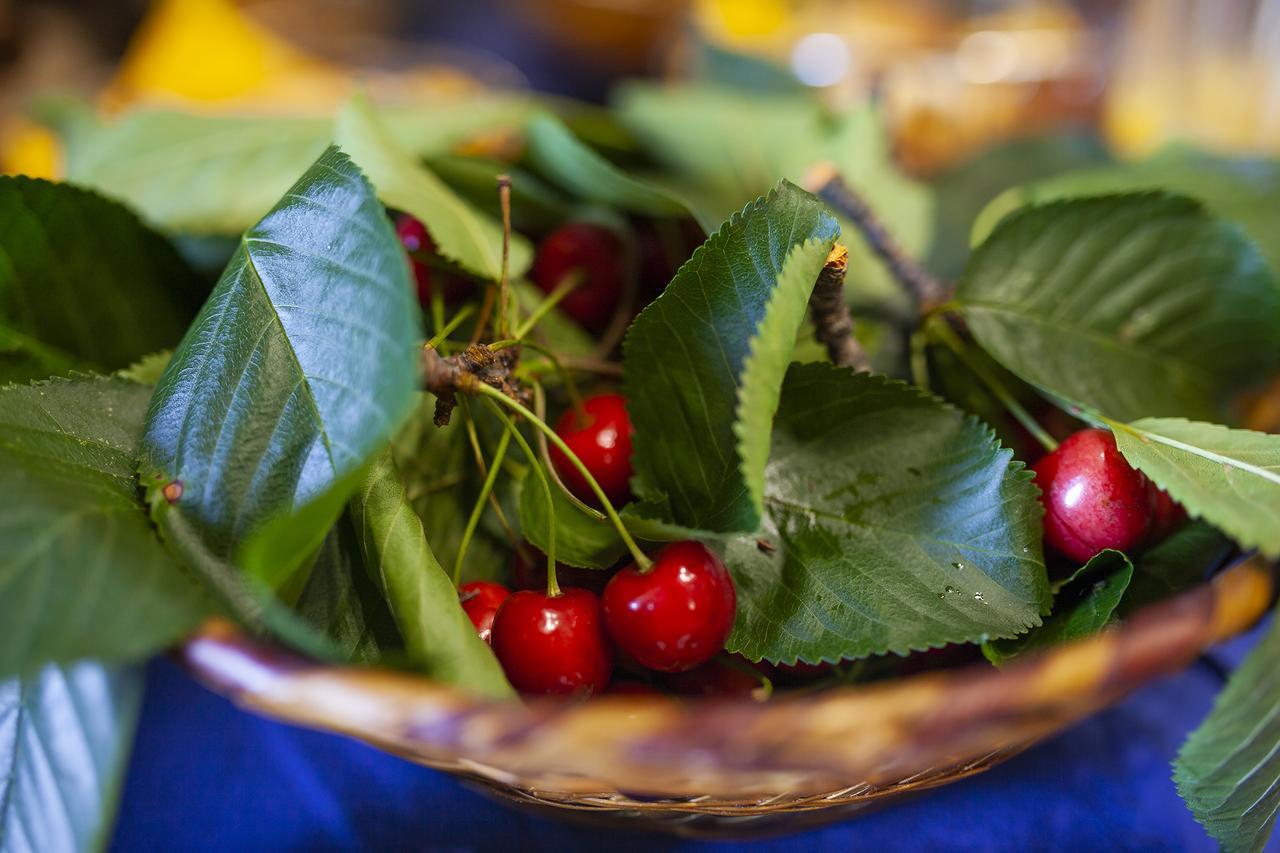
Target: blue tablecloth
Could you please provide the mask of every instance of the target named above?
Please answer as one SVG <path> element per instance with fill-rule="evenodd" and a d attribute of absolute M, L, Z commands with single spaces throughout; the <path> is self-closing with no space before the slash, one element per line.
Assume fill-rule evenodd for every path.
<path fill-rule="evenodd" d="M 347 739 L 300 730 L 242 713 L 193 682 L 169 661 L 151 664 L 149 686 L 113 846 L 119 851 L 295 851 L 438 849 L 456 850 L 695 849 L 730 846 L 583 828 L 535 819 L 484 798 L 440 773 L 409 764 Z M 1187 732 L 1206 714 L 1222 677 L 1201 662 L 1181 675 L 1151 685 L 1124 703 L 988 773 L 842 824 L 758 843 L 762 849 L 960 849 L 993 851 L 1212 850 L 1214 846 L 1177 798 L 1168 764 Z M 1215 651 L 1213 659 L 1234 666 L 1257 632 Z"/>

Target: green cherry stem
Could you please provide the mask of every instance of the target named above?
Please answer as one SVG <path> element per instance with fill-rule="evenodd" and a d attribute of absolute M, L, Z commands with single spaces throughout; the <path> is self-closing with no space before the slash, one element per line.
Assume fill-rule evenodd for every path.
<path fill-rule="evenodd" d="M 581 270 L 574 270 L 571 274 L 565 277 L 550 294 L 540 301 L 538 305 L 525 321 L 517 327 L 513 333 L 513 337 L 519 339 L 526 338 L 543 318 L 584 281 L 584 276 Z"/>
<path fill-rule="evenodd" d="M 601 487 L 582 461 L 553 430 L 544 421 L 522 404 L 489 385 L 481 383 L 477 389 L 478 393 L 522 415 L 548 438 L 574 466 L 590 487 L 636 563 L 638 570 L 643 574 L 652 567 L 652 562 L 637 545 Z"/>
<path fill-rule="evenodd" d="M 466 304 L 448 322 L 436 327 L 440 330 L 424 345 L 438 349 L 441 343 L 446 340 L 453 331 L 474 312 L 473 304 Z"/>
<path fill-rule="evenodd" d="M 467 397 L 461 397 L 459 402 L 463 410 L 465 428 L 476 465 L 482 477 L 488 477 L 488 472 L 473 415 Z M 489 502 L 505 534 L 514 547 L 520 541 L 496 496 L 491 492 L 489 496 Z"/>
<path fill-rule="evenodd" d="M 430 300 L 430 310 L 432 321 L 432 326 L 436 331 L 436 335 L 442 338 L 447 337 L 447 333 L 443 332 L 445 324 L 445 307 L 441 288 L 438 287 L 433 289 Z"/>
<path fill-rule="evenodd" d="M 538 479 L 542 489 L 547 508 L 549 529 L 546 553 L 547 563 L 547 596 L 556 597 L 561 594 L 556 573 L 556 518 L 552 492 L 546 474 L 528 443 L 506 412 L 491 399 L 490 404 L 507 429 L 503 436 L 513 436 L 526 456 Z"/>
<path fill-rule="evenodd" d="M 465 527 L 456 557 L 453 572 L 453 581 L 455 586 L 460 585 L 462 566 L 469 546 L 494 486 L 510 441 L 510 429 L 502 433 L 480 493 L 474 505 Z"/>
<path fill-rule="evenodd" d="M 1030 414 L 998 378 L 994 375 L 979 361 L 973 357 L 964 343 L 944 318 L 930 325 L 930 333 L 954 352 L 960 360 L 991 392 L 1004 406 L 1008 411 L 1049 453 L 1057 449 L 1058 443 Z"/>
<path fill-rule="evenodd" d="M 545 357 L 552 365 L 554 370 L 564 384 L 573 409 L 581 415 L 585 414 L 583 401 L 576 383 L 572 376 L 571 372 L 567 370 L 559 357 L 550 349 L 533 341 L 516 338 L 506 340 L 496 341 L 488 345 L 490 350 L 496 350 L 516 346 L 531 349 Z"/>

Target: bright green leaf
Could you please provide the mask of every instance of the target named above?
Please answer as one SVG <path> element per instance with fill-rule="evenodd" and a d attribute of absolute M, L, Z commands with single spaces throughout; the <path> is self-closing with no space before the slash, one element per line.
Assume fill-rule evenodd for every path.
<path fill-rule="evenodd" d="M 573 204 L 533 174 L 504 161 L 489 158 L 458 155 L 440 155 L 427 161 L 428 168 L 477 209 L 496 219 L 501 217 L 500 197 L 497 191 L 497 176 L 505 174 L 511 178 L 511 213 L 513 229 L 528 233 L 547 233 L 570 219 L 573 214 Z"/>
<path fill-rule="evenodd" d="M 765 493 L 768 516 L 761 536 L 775 548 L 760 548 L 755 535 L 732 540 L 725 556 L 738 588 L 738 618 L 727 647 L 751 658 L 785 663 L 830 661 L 1013 636 L 1038 624 L 1051 596 L 1040 546 L 1042 510 L 1030 476 L 979 422 L 911 387 L 875 376 L 825 364 L 793 365 L 787 376 L 775 425 Z"/>
<path fill-rule="evenodd" d="M 0 849 L 7 853 L 43 853 L 47 851 L 88 851 L 105 849 L 109 840 L 143 694 L 143 672 L 135 668 L 106 667 L 92 661 L 63 666 L 50 666 L 27 677 L 0 682 Z"/>
<path fill-rule="evenodd" d="M 762 466 L 757 444 L 768 439 L 769 420 L 776 405 L 776 387 L 791 350 L 809 293 L 838 233 L 838 226 L 817 199 L 786 181 L 766 197 L 753 202 L 722 226 L 681 268 L 665 291 L 636 318 L 624 342 L 624 387 L 634 428 L 633 462 L 641 499 L 668 499 L 671 522 L 710 531 L 753 531 L 759 523 L 758 481 Z M 762 430 L 764 435 L 743 435 L 745 429 Z M 739 441 L 746 446 L 748 457 L 740 458 Z"/>
<path fill-rule="evenodd" d="M 208 609 L 198 587 L 163 550 L 137 497 L 133 463 L 151 389 L 122 380 L 101 378 L 52 381 L 0 390 L 0 493 L 10 496 L 0 517 L 0 676 L 31 672 L 49 662 L 68 662 L 90 656 L 107 661 L 126 661 L 145 657 L 180 639 Z"/>
<path fill-rule="evenodd" d="M 1228 853 L 1263 850 L 1273 828 L 1280 805 L 1280 665 L 1280 619 L 1276 620 L 1218 696 L 1210 716 L 1188 737 L 1174 764 L 1174 776 L 1179 792 L 1199 821 Z"/>
<path fill-rule="evenodd" d="M 127 209 L 84 189 L 22 177 L 0 176 L 0 369 L 8 379 L 41 378 L 76 367 L 104 371 L 122 368 L 149 352 L 174 345 L 199 307 L 199 287 L 194 275 L 166 240 L 146 227 Z M 27 364 L 19 370 L 12 362 L 20 352 Z"/>
<path fill-rule="evenodd" d="M 1111 619 L 1127 590 L 1134 574 L 1134 566 L 1122 552 L 1105 550 L 1097 554 L 1068 578 L 1056 592 L 1051 613 L 1045 617 L 1042 625 L 1017 638 L 991 641 L 983 644 L 983 652 L 990 662 L 1000 665 L 1021 654 L 1088 637 L 1102 630 Z"/>
<path fill-rule="evenodd" d="M 642 215 L 657 217 L 685 216 L 685 206 L 662 191 L 623 172 L 577 138 L 559 119 L 549 114 L 540 114 L 527 124 L 527 156 L 534 168 L 565 191 L 578 198 Z"/>
<path fill-rule="evenodd" d="M 402 480 L 391 459 L 386 454 L 375 462 L 369 475 L 349 504 L 366 567 L 386 598 L 403 637 L 410 663 L 426 672 L 431 678 L 492 696 L 511 696 L 511 689 L 494 657 L 460 606 L 457 591 L 429 547 L 422 523 L 408 502 Z"/>
<path fill-rule="evenodd" d="M 68 158 L 68 179 L 129 203 L 149 222 L 168 231 L 202 234 L 240 234 L 272 208 L 294 179 L 320 156 L 334 137 L 334 121 L 320 117 L 204 115 L 160 110 L 139 110 L 72 138 Z M 501 126 L 519 126 L 527 107 L 522 100 L 496 96 L 469 97 L 452 101 L 431 102 L 385 111 L 385 122 L 397 144 L 418 156 L 440 154 L 478 131 Z"/>
<path fill-rule="evenodd" d="M 386 206 L 410 213 L 424 223 L 439 253 L 477 275 L 496 282 L 501 276 L 502 246 L 502 227 L 500 222 L 476 210 L 396 142 L 380 116 L 365 97 L 356 97 L 349 101 L 338 116 L 335 132 L 337 142 L 366 174 Z M 533 250 L 526 238 L 513 233 L 510 244 L 510 275 L 519 276 L 529 267 Z"/>
<path fill-rule="evenodd" d="M 1191 516 L 1202 517 L 1227 533 L 1244 547 L 1257 547 L 1270 556 L 1280 556 L 1280 436 L 1185 420 L 1150 418 L 1112 426 L 1118 448 L 1130 464 L 1138 468 L 1186 508 Z"/>
<path fill-rule="evenodd" d="M 182 482 L 182 495 L 174 508 L 198 528 L 211 554 L 226 559 L 266 520 L 291 514 L 358 470 L 393 434 L 417 400 L 418 348 L 422 333 L 403 251 L 368 183 L 345 155 L 331 148 L 259 224 L 247 232 L 219 284 L 173 356 L 155 391 L 140 455 L 143 480 L 155 504 L 158 490 L 173 480 Z M 334 514 L 310 516 L 315 528 L 298 539 L 318 544 Z"/>
<path fill-rule="evenodd" d="M 1280 356 L 1280 292 L 1262 256 L 1237 228 L 1212 219 L 1199 204 L 1186 198 L 1157 194 L 1082 198 L 1025 209 L 1004 220 L 974 254 L 956 296 L 974 336 L 998 361 L 1023 379 L 1055 395 L 1123 421 L 1150 416 L 1180 416 L 1213 420 L 1226 396 L 1268 375 Z"/>

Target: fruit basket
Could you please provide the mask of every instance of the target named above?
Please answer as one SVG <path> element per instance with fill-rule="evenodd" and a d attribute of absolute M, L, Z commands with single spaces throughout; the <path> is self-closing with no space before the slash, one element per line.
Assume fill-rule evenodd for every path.
<path fill-rule="evenodd" d="M 663 696 L 605 696 L 581 704 L 548 699 L 527 704 L 483 701 L 405 674 L 319 664 L 247 636 L 227 622 L 211 621 L 177 653 L 184 665 L 204 683 L 248 710 L 307 727 L 348 735 L 409 760 L 451 773 L 510 803 L 553 816 L 694 835 L 766 833 L 834 820 L 979 773 L 1119 700 L 1133 689 L 1182 669 L 1208 647 L 1251 626 L 1267 608 L 1275 591 L 1272 568 L 1259 556 L 1241 559 L 1213 579 L 1169 601 L 1150 606 L 1115 630 L 1052 650 L 999 671 L 987 666 L 919 675 L 878 686 L 835 689 L 760 703 L 749 700 L 677 700 Z"/>

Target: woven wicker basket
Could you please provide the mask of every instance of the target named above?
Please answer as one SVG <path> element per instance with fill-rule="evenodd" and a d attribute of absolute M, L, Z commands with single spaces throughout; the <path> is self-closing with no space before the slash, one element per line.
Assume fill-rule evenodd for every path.
<path fill-rule="evenodd" d="M 351 735 L 402 757 L 455 774 L 515 803 L 554 814 L 692 834 L 757 834 L 840 818 L 894 798 L 973 775 L 1090 715 L 1150 680 L 1180 670 L 1207 647 L 1252 625 L 1268 607 L 1273 594 L 1272 567 L 1255 555 L 1237 562 L 1208 583 L 1144 610 L 1118 627 L 1093 638 L 1057 648 L 1001 671 L 985 666 L 919 675 L 896 681 L 793 695 L 758 704 L 748 700 L 678 700 L 662 696 L 609 696 L 582 702 L 543 700 L 526 703 L 483 701 L 407 674 L 363 668 L 323 666 L 248 637 L 226 622 L 211 621 L 179 651 L 183 662 L 207 685 L 248 709 L 303 726 Z"/>

